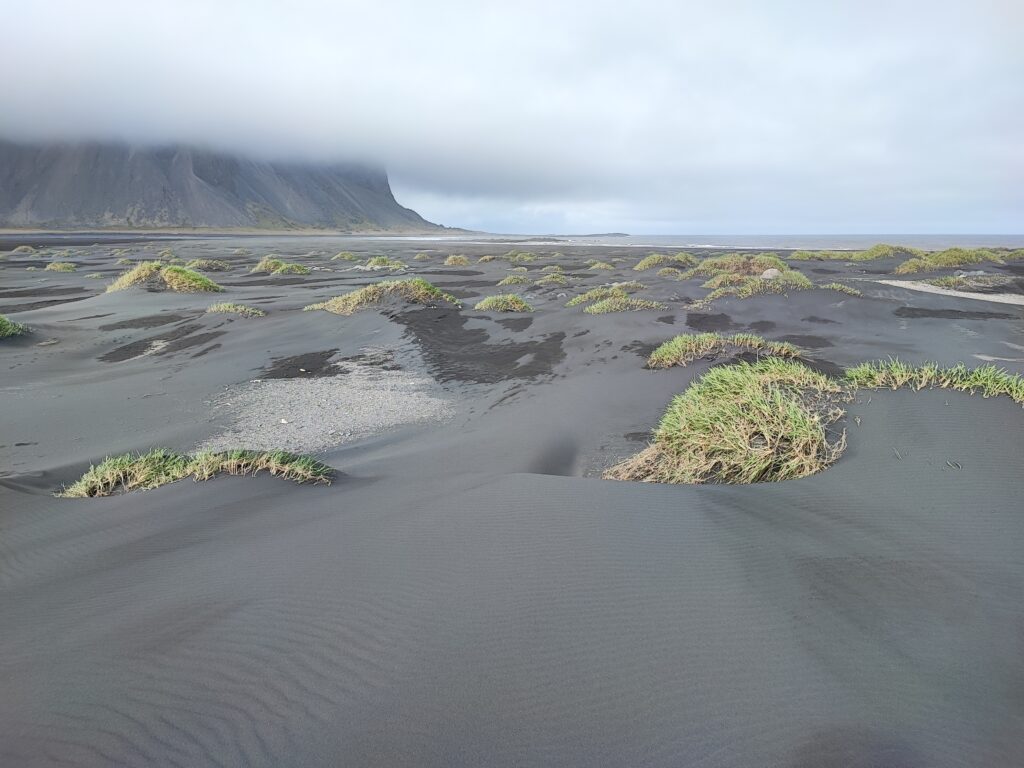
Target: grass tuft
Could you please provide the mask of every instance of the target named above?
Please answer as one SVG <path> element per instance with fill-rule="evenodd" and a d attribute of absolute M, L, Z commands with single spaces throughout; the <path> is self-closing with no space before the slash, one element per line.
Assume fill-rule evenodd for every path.
<path fill-rule="evenodd" d="M 256 266 L 252 268 L 251 273 L 284 274 L 310 274 L 310 268 L 302 265 L 286 262 L 273 256 L 264 256 Z"/>
<path fill-rule="evenodd" d="M 214 304 L 207 308 L 206 313 L 220 313 L 237 314 L 246 317 L 263 317 L 267 313 L 260 309 L 241 304 L 226 302 Z"/>
<path fill-rule="evenodd" d="M 693 267 L 698 263 L 696 258 L 689 254 L 684 252 L 680 252 L 673 256 L 669 256 L 664 254 L 652 253 L 642 259 L 632 268 L 636 271 L 643 271 L 658 267 L 672 266 L 677 267 Z"/>
<path fill-rule="evenodd" d="M 922 253 L 915 258 L 909 259 L 898 266 L 895 271 L 896 274 L 910 274 L 920 272 L 959 267 L 984 262 L 1002 262 L 1001 257 L 992 251 L 985 249 L 968 249 L 956 247 L 933 253 Z"/>
<path fill-rule="evenodd" d="M 497 286 L 501 287 L 513 285 L 523 285 L 529 283 L 529 278 L 523 274 L 510 274 L 497 283 Z"/>
<path fill-rule="evenodd" d="M 84 498 L 109 496 L 115 493 L 151 489 L 192 476 L 195 481 L 207 480 L 218 474 L 253 475 L 262 471 L 301 483 L 330 483 L 334 472 L 330 467 L 307 456 L 278 451 L 233 450 L 220 452 L 204 452 L 191 456 L 164 449 L 155 449 L 143 454 L 126 454 L 107 458 L 98 465 L 93 465 L 79 480 L 54 495 L 65 498 Z"/>
<path fill-rule="evenodd" d="M 789 358 L 799 357 L 801 353 L 798 347 L 786 342 L 772 342 L 753 334 L 742 333 L 726 336 L 715 333 L 703 333 L 699 334 L 682 334 L 660 345 L 648 358 L 647 367 L 654 369 L 671 367 L 678 365 L 683 366 L 696 359 L 719 354 L 727 350 L 747 350 L 770 356 Z"/>
<path fill-rule="evenodd" d="M 26 245 L 22 245 L 15 247 L 12 251 L 12 253 L 21 255 L 28 254 L 33 254 L 37 252 L 37 249 L 32 246 Z"/>
<path fill-rule="evenodd" d="M 19 336 L 27 332 L 27 327 L 11 320 L 4 315 L 0 314 L 0 339 Z"/>
<path fill-rule="evenodd" d="M 205 272 L 214 272 L 227 271 L 231 269 L 231 265 L 227 261 L 212 259 L 193 259 L 185 265 L 188 269 Z"/>
<path fill-rule="evenodd" d="M 466 256 L 454 254 L 447 257 L 444 262 L 444 266 L 467 266 L 471 263 Z"/>
<path fill-rule="evenodd" d="M 343 251 L 338 253 L 331 257 L 331 260 L 353 261 L 357 261 L 358 257 L 354 253 L 347 251 Z"/>
<path fill-rule="evenodd" d="M 666 309 L 666 305 L 659 302 L 623 295 L 614 295 L 585 307 L 583 311 L 588 314 L 600 314 L 631 311 L 658 310 Z"/>
<path fill-rule="evenodd" d="M 862 292 L 857 289 L 838 282 L 831 282 L 820 286 L 822 289 L 834 291 L 857 297 L 862 296 Z"/>
<path fill-rule="evenodd" d="M 557 287 L 566 286 L 569 281 L 567 277 L 559 272 L 553 272 L 548 274 L 544 277 L 536 281 L 533 285 L 540 287 Z"/>
<path fill-rule="evenodd" d="M 69 272 L 74 272 L 77 268 L 74 263 L 66 262 L 50 262 L 45 268 L 46 271 Z"/>
<path fill-rule="evenodd" d="M 613 264 L 607 262 L 599 261 L 591 261 L 587 267 L 591 270 L 614 270 L 615 268 Z"/>
<path fill-rule="evenodd" d="M 1007 395 L 1016 402 L 1024 405 L 1024 378 L 992 365 L 987 365 L 976 368 L 969 368 L 962 363 L 949 367 L 942 367 L 935 363 L 925 363 L 919 366 L 914 366 L 896 359 L 883 361 L 867 362 L 847 370 L 846 375 L 851 382 L 860 387 L 897 389 L 907 387 L 917 390 L 928 388 L 941 388 L 981 394 L 985 397 Z"/>
<path fill-rule="evenodd" d="M 399 270 L 406 268 L 406 264 L 398 260 L 392 259 L 383 254 L 370 258 L 362 268 L 375 271 L 380 270 L 386 270 L 390 271 Z"/>
<path fill-rule="evenodd" d="M 808 476 L 824 469 L 838 458 L 845 446 L 845 433 L 830 438 L 828 427 L 844 414 L 837 404 L 845 392 L 839 383 L 794 361 L 768 357 L 762 361 L 713 368 L 672 401 L 654 433 L 654 441 L 645 450 L 608 470 L 604 476 L 609 479 L 672 483 L 739 483 L 772 482 Z"/>
<path fill-rule="evenodd" d="M 411 278 L 404 280 L 384 280 L 361 288 L 323 302 L 305 306 L 303 311 L 324 310 L 332 313 L 346 316 L 365 308 L 380 304 L 389 298 L 398 298 L 410 303 L 432 306 L 444 301 L 455 306 L 462 306 L 458 300 L 422 278 Z"/>
<path fill-rule="evenodd" d="M 119 276 L 106 288 L 106 292 L 114 292 L 127 289 L 131 287 L 145 283 L 159 276 L 162 266 L 158 261 L 145 261 L 139 263 Z"/>
<path fill-rule="evenodd" d="M 519 296 L 512 294 L 502 294 L 487 297 L 476 304 L 473 309 L 483 311 L 510 312 L 533 312 L 533 307 Z"/>
<path fill-rule="evenodd" d="M 164 266 L 160 272 L 161 278 L 170 289 L 177 292 L 187 293 L 210 292 L 223 292 L 223 288 L 208 278 L 192 270 L 179 266 Z"/>

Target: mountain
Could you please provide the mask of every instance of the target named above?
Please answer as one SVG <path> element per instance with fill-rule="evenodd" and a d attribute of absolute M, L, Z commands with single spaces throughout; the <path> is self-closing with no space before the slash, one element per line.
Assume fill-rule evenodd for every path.
<path fill-rule="evenodd" d="M 0 140 L 0 226 L 60 229 L 89 228 L 195 228 L 322 229 L 349 232 L 427 232 L 443 230 L 396 202 L 383 169 L 360 165 L 272 162 L 181 146 L 150 148 L 98 143 L 29 145 Z"/>

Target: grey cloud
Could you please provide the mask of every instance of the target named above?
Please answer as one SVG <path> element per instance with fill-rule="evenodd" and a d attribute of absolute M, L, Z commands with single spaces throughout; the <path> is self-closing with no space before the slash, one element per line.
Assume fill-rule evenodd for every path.
<path fill-rule="evenodd" d="M 184 141 L 288 158 L 366 158 L 388 165 L 400 199 L 435 221 L 502 231 L 626 230 L 639 232 L 918 231 L 1021 231 L 1024 168 L 1024 51 L 1013 37 L 1024 23 L 1020 4 L 1012 0 L 879 0 L 832 4 L 815 0 L 688 2 L 434 2 L 338 3 L 314 0 L 229 2 L 5 2 L 7 76 L 0 80 L 3 136 L 18 138 L 115 138 L 150 143 Z"/>

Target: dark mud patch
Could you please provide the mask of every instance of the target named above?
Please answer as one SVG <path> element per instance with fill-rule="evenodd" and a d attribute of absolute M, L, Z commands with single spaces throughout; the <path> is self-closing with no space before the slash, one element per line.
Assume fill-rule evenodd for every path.
<path fill-rule="evenodd" d="M 623 437 L 627 440 L 633 442 L 649 442 L 652 438 L 652 432 L 630 432 L 624 434 Z"/>
<path fill-rule="evenodd" d="M 136 329 L 157 327 L 188 319 L 191 316 L 174 314 L 155 314 L 99 326 L 99 330 L 104 331 L 109 331 L 129 329 Z"/>
<path fill-rule="evenodd" d="M 574 441 L 564 438 L 556 438 L 547 444 L 540 447 L 528 468 L 529 472 L 535 474 L 558 476 L 573 476 L 576 461 L 579 451 L 579 447 Z"/>
<path fill-rule="evenodd" d="M 693 329 L 704 332 L 729 330 L 736 327 L 729 315 L 723 313 L 719 314 L 696 313 L 692 312 L 687 315 L 686 324 Z"/>
<path fill-rule="evenodd" d="M 838 274 L 842 272 L 842 270 L 827 268 L 820 267 L 818 268 L 811 268 L 809 271 L 816 274 Z"/>
<path fill-rule="evenodd" d="M 533 317 L 526 317 L 524 318 L 509 318 L 495 320 L 498 324 L 507 329 L 514 332 L 520 332 L 526 330 L 533 324 Z"/>
<path fill-rule="evenodd" d="M 838 324 L 838 321 L 837 321 L 812 315 L 800 319 L 804 322 L 808 322 L 818 324 Z"/>
<path fill-rule="evenodd" d="M 336 375 L 340 373 L 331 359 L 339 350 L 335 348 L 327 350 L 304 353 L 299 355 L 274 359 L 269 366 L 264 369 L 259 378 L 266 379 L 283 379 L 310 378 Z"/>
<path fill-rule="evenodd" d="M 981 320 L 986 319 L 1015 319 L 1015 315 L 1006 313 L 983 311 L 971 311 L 948 309 L 932 309 L 920 307 L 905 307 L 895 309 L 894 314 L 899 317 L 910 318 L 957 319 Z"/>
<path fill-rule="evenodd" d="M 671 325 L 675 323 L 675 315 L 667 315 L 656 318 L 657 321 L 663 323 Z"/>
<path fill-rule="evenodd" d="M 159 356 L 170 355 L 200 345 L 205 344 L 223 335 L 225 331 L 214 331 L 195 335 L 195 331 L 201 330 L 203 326 L 195 324 L 181 326 L 167 333 L 135 341 L 117 348 L 97 358 L 100 362 L 113 363 L 122 362 L 147 354 Z"/>
<path fill-rule="evenodd" d="M 790 343 L 803 348 L 812 349 L 820 349 L 834 346 L 831 342 L 820 336 L 801 334 L 782 335 L 778 340 Z"/>
<path fill-rule="evenodd" d="M 801 358 L 801 362 L 809 368 L 818 372 L 836 379 L 843 379 L 845 375 L 845 369 L 841 366 L 831 361 L 822 359 L 812 358 Z"/>
<path fill-rule="evenodd" d="M 628 352 L 632 352 L 646 360 L 660 344 L 647 343 L 645 342 L 635 341 L 621 347 L 619 351 Z"/>
<path fill-rule="evenodd" d="M 771 331 L 775 329 L 777 324 L 775 322 L 766 320 L 764 321 L 756 321 L 747 325 L 748 330 L 757 333 L 762 333 Z"/>
<path fill-rule="evenodd" d="M 406 328 L 406 335 L 411 337 L 418 343 L 431 374 L 440 382 L 456 381 L 471 383 L 492 384 L 515 379 L 532 379 L 553 374 L 553 367 L 566 357 L 562 346 L 566 335 L 561 332 L 551 334 L 539 339 L 521 342 L 488 343 L 490 336 L 484 329 L 466 329 L 467 317 L 456 311 L 438 308 L 424 309 L 393 313 L 389 317 Z"/>
<path fill-rule="evenodd" d="M 112 316 L 117 313 L 102 313 L 104 314 L 99 314 L 81 317 L 72 319 L 64 322 L 75 322 L 92 319 L 97 319 Z"/>
<path fill-rule="evenodd" d="M 357 355 L 339 358 L 338 362 L 339 372 L 348 373 L 351 369 L 343 367 L 342 363 L 351 363 L 359 366 L 376 368 L 386 371 L 398 371 L 403 370 L 402 366 L 395 361 L 394 351 L 383 349 L 365 351 Z"/>
<path fill-rule="evenodd" d="M 0 314 L 23 312 L 46 308 L 52 306 L 80 301 L 92 297 L 91 293 L 90 295 L 73 298 L 52 300 L 35 302 L 16 305 L 9 305 L 0 307 Z"/>
<path fill-rule="evenodd" d="M 0 291 L 0 298 L 11 298 L 56 296 L 87 292 L 87 289 L 83 287 L 60 287 L 56 286 L 48 287 L 40 287 L 35 288 Z"/>
<path fill-rule="evenodd" d="M 200 358 L 213 351 L 222 347 L 221 343 L 215 343 L 208 347 L 207 347 L 192 355 L 192 359 Z"/>

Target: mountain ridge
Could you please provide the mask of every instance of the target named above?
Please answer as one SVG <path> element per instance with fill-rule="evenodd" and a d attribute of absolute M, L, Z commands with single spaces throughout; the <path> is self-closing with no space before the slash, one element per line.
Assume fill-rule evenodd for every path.
<path fill-rule="evenodd" d="M 435 232 L 449 229 L 428 221 L 396 201 L 384 169 L 353 163 L 316 163 L 260 160 L 241 155 L 181 145 L 146 147 L 100 142 L 78 143 L 26 144 L 0 139 L 0 227 L 69 230 L 87 228 L 112 229 L 315 230 L 368 233 L 381 232 Z"/>

